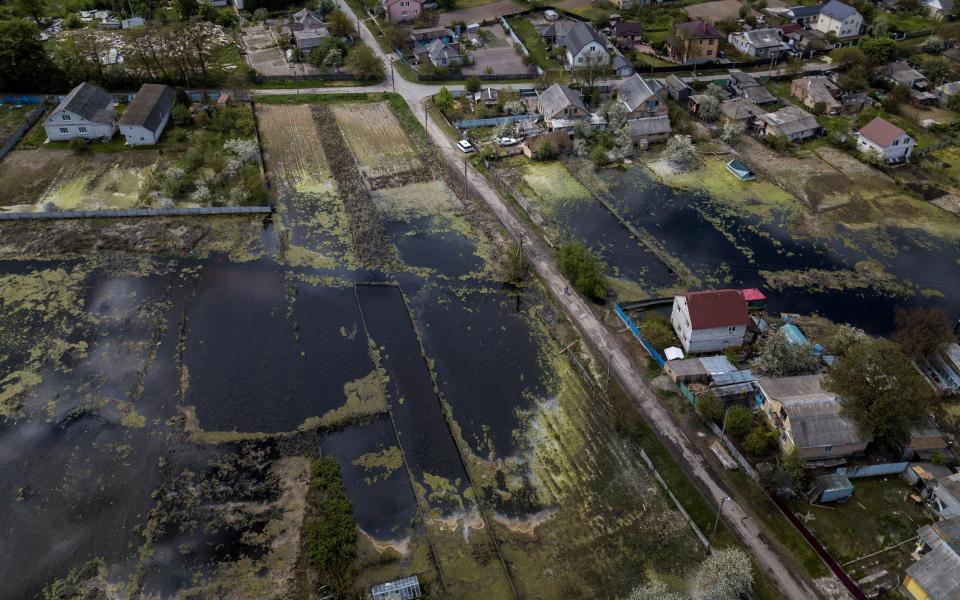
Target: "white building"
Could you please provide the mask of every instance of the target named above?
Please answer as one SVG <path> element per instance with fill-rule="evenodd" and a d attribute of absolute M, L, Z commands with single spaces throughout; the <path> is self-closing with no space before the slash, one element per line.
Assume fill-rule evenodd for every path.
<path fill-rule="evenodd" d="M 903 162 L 909 159 L 916 141 L 903 130 L 880 117 L 877 117 L 858 131 L 858 150 L 867 153 L 879 153 L 885 161 L 890 163 Z"/>
<path fill-rule="evenodd" d="M 610 63 L 610 56 L 601 37 L 591 25 L 582 22 L 578 22 L 569 29 L 564 39 L 563 44 L 566 50 L 566 57 L 568 65 L 572 68 L 587 66 L 605 65 Z"/>
<path fill-rule="evenodd" d="M 752 322 L 748 314 L 746 302 L 740 290 L 720 290 L 692 292 L 675 296 L 671 317 L 671 322 L 680 340 L 684 350 L 688 353 L 718 352 L 730 347 L 740 346 L 752 341 L 754 333 Z"/>
<path fill-rule="evenodd" d="M 831 0 L 821 7 L 817 18 L 812 24 L 812 28 L 824 34 L 833 32 L 839 40 L 859 36 L 863 23 L 863 17 L 856 9 L 837 0 Z"/>
<path fill-rule="evenodd" d="M 102 89 L 84 82 L 73 89 L 47 118 L 43 123 L 48 139 L 52 141 L 62 141 L 74 139 L 98 139 L 109 140 L 115 134 L 117 116 L 113 106 L 113 97 Z"/>
<path fill-rule="evenodd" d="M 175 101 L 175 93 L 173 88 L 169 86 L 156 84 L 144 84 L 119 120 L 119 128 L 129 146 L 151 145 L 156 144 L 170 118 Z"/>
<path fill-rule="evenodd" d="M 774 56 L 778 57 L 790 47 L 780 39 L 780 28 L 765 28 L 728 33 L 728 42 L 741 52 L 750 56 L 763 58 Z"/>

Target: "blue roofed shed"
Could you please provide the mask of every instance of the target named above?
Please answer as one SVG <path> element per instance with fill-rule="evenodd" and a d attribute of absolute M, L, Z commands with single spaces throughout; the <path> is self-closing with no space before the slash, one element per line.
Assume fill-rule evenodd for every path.
<path fill-rule="evenodd" d="M 791 344 L 800 345 L 808 344 L 808 340 L 798 327 L 795 324 L 789 323 L 780 327 L 780 330 Z"/>
<path fill-rule="evenodd" d="M 739 179 L 742 181 L 751 181 L 755 179 L 755 175 L 751 169 L 744 163 L 736 159 L 734 159 L 726 163 L 726 168 Z"/>
<path fill-rule="evenodd" d="M 808 496 L 812 502 L 823 503 L 841 501 L 847 499 L 853 495 L 854 486 L 846 476 L 837 474 L 826 474 L 814 477 L 814 485 Z"/>

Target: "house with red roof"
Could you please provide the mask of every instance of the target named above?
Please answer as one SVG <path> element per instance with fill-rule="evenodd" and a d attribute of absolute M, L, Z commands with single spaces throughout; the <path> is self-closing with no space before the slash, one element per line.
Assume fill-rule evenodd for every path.
<path fill-rule="evenodd" d="M 859 130 L 857 146 L 859 151 L 872 154 L 879 154 L 888 163 L 904 162 L 909 159 L 916 141 L 902 129 L 880 117 L 876 117 L 865 126 Z"/>
<path fill-rule="evenodd" d="M 692 292 L 675 296 L 671 316 L 671 322 L 680 340 L 684 350 L 689 353 L 701 353 L 722 351 L 727 348 L 739 346 L 752 342 L 756 332 L 755 327 L 747 311 L 747 302 L 741 290 L 727 289 Z"/>
<path fill-rule="evenodd" d="M 666 39 L 665 48 L 668 54 L 673 61 L 684 64 L 699 63 L 713 61 L 718 58 L 719 42 L 724 36 L 710 24 L 698 18 L 697 20 L 681 23 L 676 26 L 674 34 Z"/>

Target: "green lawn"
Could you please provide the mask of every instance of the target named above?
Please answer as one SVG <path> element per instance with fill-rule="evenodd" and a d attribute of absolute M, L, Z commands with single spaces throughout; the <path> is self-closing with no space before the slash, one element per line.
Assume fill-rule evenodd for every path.
<path fill-rule="evenodd" d="M 675 64 L 655 56 L 641 53 L 634 53 L 633 57 L 635 66 L 639 66 L 644 65 L 657 67 L 662 66 L 671 66 Z"/>
<path fill-rule="evenodd" d="M 795 512 L 804 520 L 807 527 L 839 563 L 843 564 L 915 537 L 918 528 L 933 521 L 933 517 L 925 507 L 912 501 L 910 497 L 912 491 L 908 484 L 898 476 L 854 479 L 854 493 L 852 498 L 844 503 L 833 503 L 826 507 L 813 506 L 801 501 L 794 501 L 793 506 Z M 892 550 L 881 557 L 882 564 L 869 567 L 859 562 L 845 568 L 854 575 L 854 580 L 865 575 L 860 569 L 873 570 L 888 566 L 897 569 L 901 561 L 907 560 L 913 545 L 908 543 L 896 550 Z"/>
<path fill-rule="evenodd" d="M 550 52 L 543 39 L 530 22 L 523 18 L 517 18 L 507 22 L 524 44 L 538 66 L 545 70 L 561 69 L 560 63 L 550 57 Z"/>
<path fill-rule="evenodd" d="M 887 19 L 893 29 L 904 32 L 910 32 L 927 30 L 931 30 L 935 28 L 937 23 L 933 20 L 924 16 L 914 15 L 910 15 L 902 13 L 891 13 L 885 12 L 881 15 Z"/>
<path fill-rule="evenodd" d="M 22 105 L 18 107 L 12 105 L 2 104 L 0 107 L 0 141 L 4 140 L 15 131 L 25 122 L 26 118 L 36 107 L 36 105 Z"/>

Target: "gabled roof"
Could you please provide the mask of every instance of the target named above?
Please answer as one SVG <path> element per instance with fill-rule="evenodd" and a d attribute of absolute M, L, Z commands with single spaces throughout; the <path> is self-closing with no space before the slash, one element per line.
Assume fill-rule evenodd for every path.
<path fill-rule="evenodd" d="M 580 109 L 585 112 L 588 112 L 580 94 L 576 91 L 566 86 L 558 84 L 553 84 L 539 95 L 538 101 L 545 119 L 550 119 L 559 113 L 568 106 L 572 105 Z"/>
<path fill-rule="evenodd" d="M 758 115 L 758 119 L 770 125 L 775 126 L 780 129 L 783 134 L 787 135 L 804 132 L 813 129 L 818 129 L 819 125 L 815 117 L 811 114 L 795 106 L 789 105 L 774 112 Z"/>
<path fill-rule="evenodd" d="M 750 324 L 750 320 L 747 310 L 746 304 L 740 291 L 727 289 L 691 292 L 681 295 L 686 299 L 692 328 L 696 330 Z"/>
<path fill-rule="evenodd" d="M 541 31 L 541 36 L 548 38 L 554 38 L 561 42 L 567 35 L 577 22 L 566 20 L 552 22 Z"/>
<path fill-rule="evenodd" d="M 614 27 L 614 34 L 618 37 L 630 37 L 642 35 L 643 31 L 642 23 L 636 22 L 618 21 Z"/>
<path fill-rule="evenodd" d="M 680 91 L 692 88 L 675 75 L 672 74 L 664 79 L 665 86 L 675 90 Z"/>
<path fill-rule="evenodd" d="M 848 417 L 842 415 L 842 405 L 836 395 L 821 388 L 822 375 L 801 375 L 790 377 L 761 377 L 756 380 L 757 385 L 766 397 L 781 404 L 786 414 L 794 444 L 799 447 L 808 448 L 859 443 L 866 441 L 859 433 L 855 421 Z"/>
<path fill-rule="evenodd" d="M 427 51 L 432 62 L 439 62 L 446 58 L 446 59 L 459 58 L 461 55 L 458 50 L 439 39 L 436 39 L 427 46 L 428 50 Z"/>
<path fill-rule="evenodd" d="M 173 108 L 175 100 L 175 92 L 171 86 L 157 84 L 144 84 L 119 120 L 119 125 L 141 126 L 152 132 L 157 133 L 165 116 L 169 115 Z"/>
<path fill-rule="evenodd" d="M 105 91 L 88 83 L 84 82 L 74 88 L 57 107 L 56 111 L 65 110 L 78 115 L 89 121 L 98 123 L 111 124 L 115 121 L 115 113 L 113 109 L 113 97 Z"/>
<path fill-rule="evenodd" d="M 444 37 L 453 37 L 454 33 L 452 30 L 446 27 L 432 27 L 428 28 L 411 30 L 410 37 L 415 40 L 420 40 Z"/>
<path fill-rule="evenodd" d="M 922 527 L 918 531 L 919 537 L 930 550 L 919 560 L 907 568 L 907 574 L 932 598 L 956 598 L 960 593 L 960 517 L 954 517 L 943 521 Z"/>
<path fill-rule="evenodd" d="M 677 25 L 675 30 L 677 35 L 686 39 L 722 39 L 724 36 L 710 24 L 700 19 L 683 23 Z"/>
<path fill-rule="evenodd" d="M 809 6 L 800 6 L 790 7 L 787 12 L 789 16 L 796 19 L 812 17 L 817 15 L 820 13 L 821 5 L 811 5 Z"/>
<path fill-rule="evenodd" d="M 628 123 L 632 136 L 654 135 L 670 133 L 671 129 L 669 117 L 667 115 L 629 120 Z"/>
<path fill-rule="evenodd" d="M 647 100 L 663 88 L 663 84 L 659 80 L 653 79 L 645 79 L 637 74 L 635 74 L 620 82 L 617 88 L 617 99 L 625 104 L 628 109 L 631 113 Z"/>
<path fill-rule="evenodd" d="M 859 134 L 865 138 L 881 147 L 887 147 L 900 137 L 905 134 L 904 130 L 898 127 L 878 116 L 871 121 L 859 130 Z"/>
<path fill-rule="evenodd" d="M 833 94 L 837 91 L 837 86 L 824 76 L 812 76 L 794 80 L 793 84 L 803 91 L 804 99 L 810 99 L 813 103 L 822 102 L 829 108 L 840 106 L 840 103 L 835 99 Z"/>
<path fill-rule="evenodd" d="M 780 36 L 780 30 L 777 28 L 766 28 L 762 29 L 756 29 L 748 31 L 738 32 L 734 35 L 740 35 L 744 37 L 750 45 L 756 48 L 778 47 L 781 43 Z"/>
<path fill-rule="evenodd" d="M 597 43 L 601 48 L 605 48 L 604 42 L 598 33 L 591 25 L 581 22 L 577 22 L 567 33 L 563 43 L 564 47 L 573 55 L 577 54 L 585 47 L 592 42 Z"/>
<path fill-rule="evenodd" d="M 322 19 L 312 10 L 305 8 L 291 15 L 294 22 L 302 24 L 313 23 L 323 23 Z"/>
<path fill-rule="evenodd" d="M 756 116 L 768 112 L 756 104 L 747 99 L 738 97 L 721 102 L 719 108 L 720 113 L 726 118 L 735 120 L 746 119 L 750 119 Z"/>
<path fill-rule="evenodd" d="M 831 0 L 820 8 L 820 13 L 834 19 L 842 21 L 854 14 L 859 14 L 854 8 L 837 0 Z"/>
<path fill-rule="evenodd" d="M 960 90 L 960 81 L 955 81 L 953 82 L 945 83 L 935 88 L 936 90 L 945 95 L 950 96 L 957 94 Z"/>
<path fill-rule="evenodd" d="M 632 64 L 627 58 L 622 55 L 616 55 L 612 60 L 611 66 L 615 70 L 619 70 L 626 67 L 633 68 Z"/>

